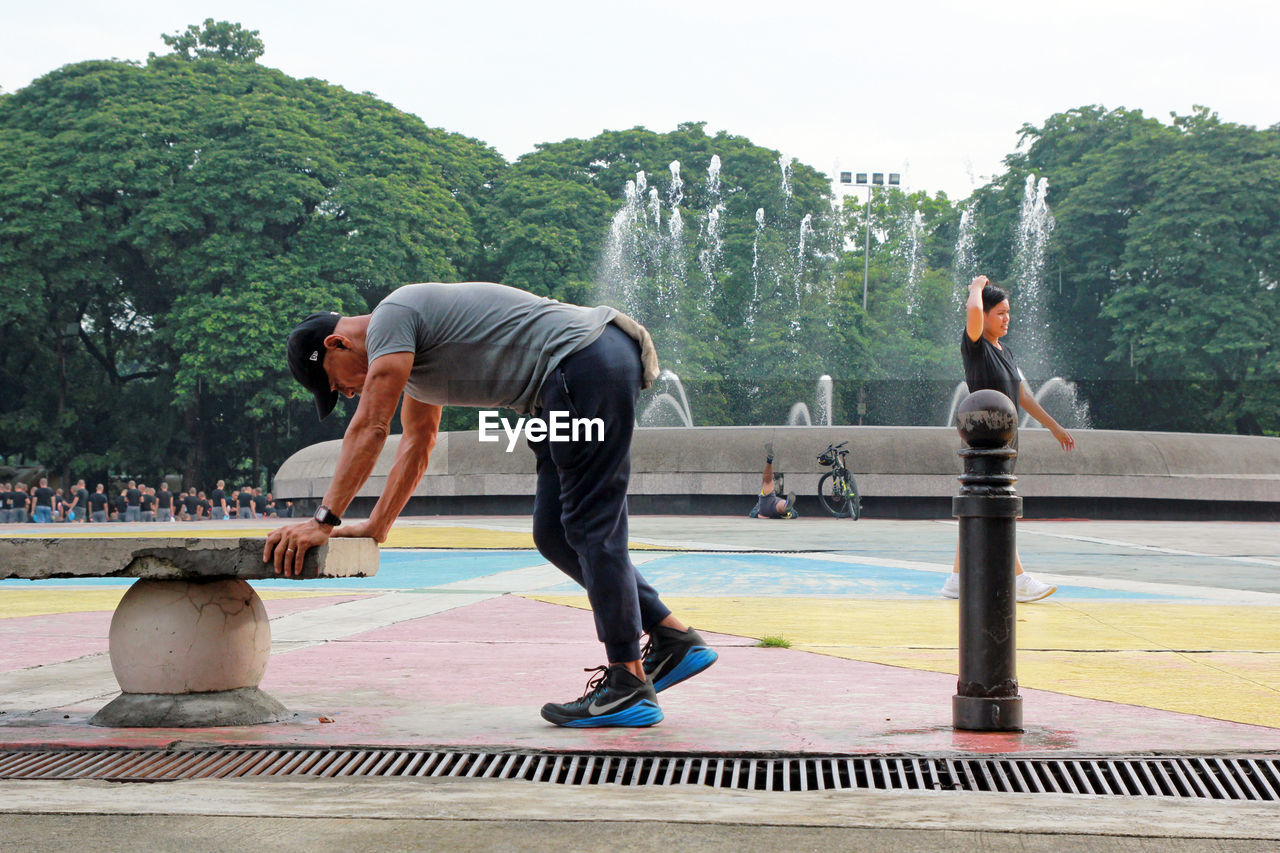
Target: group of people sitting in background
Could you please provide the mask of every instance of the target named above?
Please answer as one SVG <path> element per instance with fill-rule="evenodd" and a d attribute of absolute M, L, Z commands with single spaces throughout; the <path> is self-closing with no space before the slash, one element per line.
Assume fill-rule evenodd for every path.
<path fill-rule="evenodd" d="M 164 482 L 157 489 L 132 480 L 117 494 L 108 494 L 101 482 L 89 493 L 83 478 L 65 494 L 62 488 L 50 489 L 47 478 L 40 478 L 38 486 L 29 489 L 23 482 L 0 483 L 0 523 L 53 522 L 101 523 L 112 522 L 151 522 L 283 518 L 293 517 L 293 503 L 288 500 L 277 501 L 271 493 L 263 494 L 259 488 L 244 485 L 238 491 L 226 489 L 225 481 L 219 480 L 215 489 L 207 494 L 194 488 L 172 493 Z"/>

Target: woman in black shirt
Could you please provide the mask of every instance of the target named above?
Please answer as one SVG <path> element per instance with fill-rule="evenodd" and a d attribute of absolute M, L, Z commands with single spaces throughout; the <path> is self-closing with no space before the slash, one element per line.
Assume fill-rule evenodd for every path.
<path fill-rule="evenodd" d="M 1020 413 L 1023 409 L 1051 432 L 1065 450 L 1072 451 L 1075 445 L 1073 437 L 1052 418 L 1037 402 L 1017 367 L 1012 354 L 999 340 L 1007 334 L 1010 321 L 1010 304 L 1007 294 L 1001 289 L 992 285 L 986 276 L 980 275 L 971 282 L 966 307 L 966 326 L 962 335 L 961 348 L 966 380 L 970 393 L 987 389 L 999 391 L 1010 398 Z M 1024 572 L 1020 557 L 1016 557 L 1016 597 L 1019 602 L 1028 602 L 1043 599 L 1057 590 L 1056 586 L 1039 582 Z M 959 598 L 958 572 L 959 562 L 957 553 L 955 567 L 942 587 L 942 595 L 951 598 Z"/>

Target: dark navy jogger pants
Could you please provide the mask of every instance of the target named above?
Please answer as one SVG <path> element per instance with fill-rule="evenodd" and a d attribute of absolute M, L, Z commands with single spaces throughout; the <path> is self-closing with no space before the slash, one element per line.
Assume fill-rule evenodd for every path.
<path fill-rule="evenodd" d="M 585 588 L 594 616 L 598 638 L 604 643 L 609 663 L 640 659 L 639 637 L 671 613 L 630 561 L 628 551 L 628 521 L 626 501 L 630 472 L 630 448 L 642 375 L 638 343 L 611 323 L 591 345 L 565 359 L 546 381 L 542 391 L 540 416 L 550 421 L 552 412 L 567 412 L 569 418 L 602 419 L 604 440 L 582 433 L 576 442 L 530 441 L 536 457 L 537 483 L 533 520 L 533 541 L 542 555 Z"/>

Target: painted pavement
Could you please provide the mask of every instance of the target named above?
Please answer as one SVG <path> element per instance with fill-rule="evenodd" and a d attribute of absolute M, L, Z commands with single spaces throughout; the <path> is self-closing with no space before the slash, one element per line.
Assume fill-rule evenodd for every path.
<path fill-rule="evenodd" d="M 1054 597 L 1018 608 L 1018 666 L 1027 732 L 995 735 L 957 733 L 950 728 L 950 698 L 955 688 L 957 603 L 937 596 L 954 544 L 953 527 L 861 525 L 831 520 L 789 529 L 787 541 L 761 543 L 761 527 L 633 520 L 634 562 L 679 616 L 706 633 L 722 655 L 716 667 L 660 696 L 667 720 L 649 730 L 564 730 L 547 725 L 536 714 L 542 702 L 575 698 L 601 655 L 581 591 L 528 547 L 527 519 L 398 524 L 375 579 L 255 582 L 272 618 L 274 654 L 262 686 L 299 714 L 295 721 L 270 726 L 192 730 L 118 730 L 89 727 L 86 719 L 116 694 L 105 646 L 111 611 L 130 582 L 111 579 L 0 583 L 0 744 L 155 745 L 173 742 L 510 746 L 523 748 L 739 752 L 1016 752 L 1095 753 L 1280 751 L 1280 594 L 1268 591 L 1280 565 L 1270 552 L 1211 554 L 1154 544 L 1130 527 L 1111 539 L 1069 524 L 1037 525 L 1019 540 L 1038 577 L 1061 585 Z M 837 546 L 827 551 L 798 550 L 814 538 Z M 763 648 L 757 639 L 783 637 L 791 648 Z M 225 535 L 263 532 L 240 526 Z"/>

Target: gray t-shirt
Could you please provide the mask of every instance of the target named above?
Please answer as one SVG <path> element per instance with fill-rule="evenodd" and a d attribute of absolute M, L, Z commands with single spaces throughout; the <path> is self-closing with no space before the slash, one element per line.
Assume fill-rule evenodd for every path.
<path fill-rule="evenodd" d="M 511 408 L 524 415 L 537 409 L 542 383 L 566 357 L 594 342 L 618 311 L 607 306 L 588 308 L 570 305 L 499 284 L 481 282 L 411 284 L 396 289 L 374 309 L 365 338 L 370 363 L 384 354 L 414 352 L 414 363 L 405 392 L 416 401 L 445 405 Z"/>

